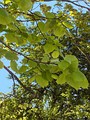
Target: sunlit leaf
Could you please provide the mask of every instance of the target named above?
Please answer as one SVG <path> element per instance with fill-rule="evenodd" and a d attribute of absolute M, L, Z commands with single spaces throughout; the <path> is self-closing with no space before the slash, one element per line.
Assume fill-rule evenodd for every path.
<path fill-rule="evenodd" d="M 0 62 L 0 68 L 1 70 L 4 66 L 3 62 L 1 60 Z"/>
<path fill-rule="evenodd" d="M 54 14 L 50 12 L 46 12 L 45 14 L 47 18 L 55 18 L 55 15 Z"/>
<path fill-rule="evenodd" d="M 28 67 L 26 66 L 21 66 L 19 70 L 19 73 L 23 73 L 26 72 Z"/>
<path fill-rule="evenodd" d="M 43 59 L 42 57 L 42 62 L 48 62 L 49 60 L 49 59 L 48 55 L 44 55 Z"/>
<path fill-rule="evenodd" d="M 62 61 L 58 63 L 58 65 L 61 71 L 63 71 L 69 67 L 70 66 L 69 62 L 68 62 L 64 60 L 62 60 Z"/>
<path fill-rule="evenodd" d="M 77 90 L 81 87 L 84 88 L 88 88 L 88 83 L 87 79 L 83 73 L 79 71 L 75 71 L 77 72 L 73 72 L 72 74 L 67 75 L 67 83 L 71 86 Z"/>
<path fill-rule="evenodd" d="M 7 4 L 11 2 L 11 0 L 4 0 L 4 3 Z"/>
<path fill-rule="evenodd" d="M 54 52 L 55 47 L 56 46 L 48 43 L 44 45 L 44 50 L 46 54 L 48 54 L 52 52 L 53 50 Z"/>
<path fill-rule="evenodd" d="M 29 81 L 31 83 L 35 80 L 35 76 L 34 76 L 30 78 Z"/>
<path fill-rule="evenodd" d="M 42 87 L 46 87 L 48 85 L 48 81 L 43 78 L 42 76 L 38 75 L 37 74 L 36 79 L 37 83 Z"/>
<path fill-rule="evenodd" d="M 75 62 L 78 64 L 78 59 L 73 55 L 66 55 L 64 59 L 66 61 L 70 63 Z"/>
<path fill-rule="evenodd" d="M 66 81 L 66 74 L 62 73 L 64 74 L 59 75 L 59 76 L 56 82 L 59 84 L 64 84 Z"/>
<path fill-rule="evenodd" d="M 63 22 L 63 23 L 67 28 L 72 29 L 73 27 L 71 23 L 69 22 Z"/>
<path fill-rule="evenodd" d="M 58 76 L 55 74 L 53 74 L 51 75 L 53 79 L 58 79 Z"/>
<path fill-rule="evenodd" d="M 54 29 L 54 34 L 59 37 L 63 37 L 64 36 L 66 32 L 65 28 L 61 25 L 60 25 L 55 28 L 57 29 Z"/>
<path fill-rule="evenodd" d="M 52 54 L 53 59 L 54 58 L 58 58 L 59 56 L 59 51 L 54 51 Z"/>
<path fill-rule="evenodd" d="M 9 51 L 7 51 L 5 55 L 6 59 L 11 60 L 18 60 L 18 58 L 17 54 Z"/>
<path fill-rule="evenodd" d="M 24 11 L 30 10 L 32 8 L 32 4 L 31 0 L 19 0 L 18 3 L 19 8 Z"/>
<path fill-rule="evenodd" d="M 29 60 L 28 65 L 29 63 L 29 67 L 35 68 L 37 65 L 37 63 L 33 61 Z"/>
<path fill-rule="evenodd" d="M 78 59 L 73 55 L 66 55 L 64 59 L 66 61 L 69 63 L 70 63 L 69 69 L 72 71 L 74 71 L 78 69 Z"/>
<path fill-rule="evenodd" d="M 12 22 L 12 18 L 9 14 L 4 8 L 0 8 L 0 24 L 6 25 Z"/>
<path fill-rule="evenodd" d="M 11 69 L 16 72 L 18 71 L 17 66 L 17 65 L 16 61 L 11 61 L 10 64 Z"/>

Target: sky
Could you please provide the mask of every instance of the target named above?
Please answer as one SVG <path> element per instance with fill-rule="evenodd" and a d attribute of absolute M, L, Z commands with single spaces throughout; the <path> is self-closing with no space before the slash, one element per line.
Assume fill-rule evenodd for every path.
<path fill-rule="evenodd" d="M 11 87 L 13 82 L 12 81 L 11 79 L 8 79 L 8 72 L 3 68 L 4 69 L 0 69 L 0 92 L 7 93 L 11 91 L 13 89 L 9 88 Z M 9 64 L 9 62 L 4 59 L 3 60 L 6 66 L 10 65 Z"/>
<path fill-rule="evenodd" d="M 10 79 L 8 79 L 8 72 L 4 69 L 0 69 L 0 92 L 7 93 L 11 91 L 12 89 L 13 81 Z M 3 60 L 6 66 L 10 65 L 9 64 L 9 62 L 4 59 Z M 52 5 L 56 2 L 49 2 L 46 4 L 51 5 Z M 36 5 L 37 7 L 38 2 Z M 1 1 L 3 0 L 0 0 Z M 45 1 L 45 3 L 46 3 L 46 2 Z M 83 3 L 82 4 L 83 6 Z"/>

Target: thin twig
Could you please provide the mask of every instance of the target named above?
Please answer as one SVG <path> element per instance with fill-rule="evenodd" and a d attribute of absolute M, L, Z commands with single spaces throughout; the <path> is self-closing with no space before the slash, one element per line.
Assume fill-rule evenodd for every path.
<path fill-rule="evenodd" d="M 8 45 L 6 44 L 1 40 L 0 41 L 4 46 L 5 44 L 5 48 L 6 47 L 13 52 L 17 53 L 17 54 L 22 56 L 28 60 L 29 61 L 30 60 L 37 63 L 38 64 L 39 63 L 46 64 L 50 64 L 57 65 L 54 63 L 46 62 L 38 61 L 34 59 L 32 59 L 24 55 L 24 54 L 13 49 Z"/>
<path fill-rule="evenodd" d="M 13 76 L 16 81 L 27 91 L 30 91 L 29 88 L 24 85 L 19 79 L 12 71 L 8 69 L 9 68 L 4 65 L 4 69 L 12 76 Z"/>

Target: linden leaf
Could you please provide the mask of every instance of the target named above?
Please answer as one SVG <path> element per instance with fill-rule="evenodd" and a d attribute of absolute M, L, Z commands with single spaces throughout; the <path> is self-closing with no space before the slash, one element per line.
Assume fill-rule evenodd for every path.
<path fill-rule="evenodd" d="M 7 4 L 11 2 L 11 0 L 4 0 L 5 4 Z"/>
<path fill-rule="evenodd" d="M 81 87 L 84 88 L 88 88 L 88 84 L 89 86 L 87 79 L 83 73 L 78 70 L 79 71 L 76 71 L 70 74 L 68 74 L 66 78 L 67 78 L 67 83 L 71 86 L 77 90 Z"/>
<path fill-rule="evenodd" d="M 16 73 L 18 71 L 17 67 L 17 63 L 14 61 L 10 61 L 10 65 L 11 69 L 15 71 Z"/>
<path fill-rule="evenodd" d="M 41 22 L 40 23 L 39 21 L 38 26 L 42 33 L 43 31 L 43 33 L 48 32 L 44 29 L 45 27 L 45 23 Z"/>
<path fill-rule="evenodd" d="M 4 66 L 3 62 L 1 60 L 0 62 L 0 68 L 1 70 Z"/>
<path fill-rule="evenodd" d="M 59 51 L 54 51 L 52 54 L 53 59 L 54 58 L 58 58 L 59 56 Z"/>
<path fill-rule="evenodd" d="M 26 11 L 31 9 L 32 8 L 32 4 L 31 0 L 19 0 L 18 5 L 21 10 Z"/>
<path fill-rule="evenodd" d="M 75 62 L 78 64 L 78 59 L 73 55 L 66 55 L 64 59 L 66 61 L 70 63 L 74 61 Z"/>
<path fill-rule="evenodd" d="M 66 74 L 63 73 L 60 75 L 59 76 L 56 82 L 58 83 L 56 84 L 64 84 L 66 81 Z"/>
<path fill-rule="evenodd" d="M 46 12 L 45 14 L 47 18 L 55 18 L 55 15 L 54 14 L 50 12 Z"/>
<path fill-rule="evenodd" d="M 62 61 L 58 63 L 58 65 L 61 71 L 63 71 L 69 67 L 70 65 L 67 61 L 63 60 Z"/>
<path fill-rule="evenodd" d="M 70 63 L 69 69 L 71 70 L 69 71 L 74 71 L 78 69 L 78 59 L 73 55 L 66 55 L 64 59 L 66 61 Z"/>
<path fill-rule="evenodd" d="M 46 54 L 48 54 L 52 52 L 53 50 L 54 52 L 55 47 L 56 49 L 55 45 L 53 45 L 48 43 L 44 45 L 44 50 Z"/>
<path fill-rule="evenodd" d="M 19 73 L 23 73 L 26 72 L 28 67 L 26 66 L 21 66 L 19 70 Z"/>
<path fill-rule="evenodd" d="M 72 29 L 73 27 L 71 23 L 69 22 L 63 22 L 63 23 L 67 28 Z"/>
<path fill-rule="evenodd" d="M 17 54 L 9 51 L 7 51 L 5 55 L 6 59 L 11 60 L 18 60 L 18 58 Z"/>
<path fill-rule="evenodd" d="M 54 28 L 54 34 L 59 37 L 63 37 L 64 36 L 66 31 L 64 27 L 60 25 L 61 26 L 57 26 L 55 30 Z"/>
<path fill-rule="evenodd" d="M 30 67 L 35 68 L 37 65 L 37 63 L 35 62 L 30 60 L 28 63 Z"/>
<path fill-rule="evenodd" d="M 44 88 L 44 87 L 48 85 L 48 81 L 43 78 L 42 76 L 38 75 L 37 74 L 36 79 L 37 83 L 42 87 Z"/>
<path fill-rule="evenodd" d="M 35 76 L 34 76 L 30 78 L 29 81 L 31 83 L 35 80 Z"/>
<path fill-rule="evenodd" d="M 0 8 L 0 24 L 5 25 L 6 25 L 12 22 L 12 18 L 9 14 L 4 8 Z"/>
<path fill-rule="evenodd" d="M 48 62 L 49 60 L 49 59 L 48 55 L 44 55 L 43 59 L 42 57 L 42 62 Z"/>

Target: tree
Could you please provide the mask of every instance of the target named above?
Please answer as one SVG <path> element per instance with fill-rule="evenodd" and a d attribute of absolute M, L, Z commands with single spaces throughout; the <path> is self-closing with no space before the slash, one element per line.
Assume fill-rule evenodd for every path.
<path fill-rule="evenodd" d="M 0 57 L 1 59 L 0 64 L 0 68 L 3 68 L 8 71 L 10 77 L 13 81 L 13 92 L 8 95 L 1 94 L 1 108 L 0 112 L 1 116 L 1 119 L 22 120 L 22 119 L 27 120 L 31 118 L 33 120 L 46 119 L 50 120 L 67 119 L 90 119 L 89 110 L 90 112 L 89 105 L 90 98 L 89 94 L 90 89 L 89 85 L 90 79 L 89 77 L 90 73 L 90 41 L 89 39 L 90 35 L 89 33 L 90 29 L 89 20 L 90 16 L 89 1 L 85 1 L 85 6 L 78 3 L 74 1 L 65 0 L 58 2 L 53 6 L 48 5 L 43 3 L 38 6 L 41 9 L 34 8 L 35 1 L 25 0 L 5 0 L 1 3 L 0 12 L 0 30 L 1 34 L 0 41 Z M 5 66 L 2 60 L 3 57 L 10 61 L 10 66 Z M 79 9 L 74 7 L 75 4 Z M 68 3 L 63 5 L 63 2 Z M 20 84 L 16 84 L 15 82 L 16 81 Z"/>

